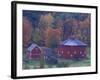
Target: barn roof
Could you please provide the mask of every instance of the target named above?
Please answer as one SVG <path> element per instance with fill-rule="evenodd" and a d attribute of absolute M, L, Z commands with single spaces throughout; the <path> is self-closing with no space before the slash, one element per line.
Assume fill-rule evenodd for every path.
<path fill-rule="evenodd" d="M 77 39 L 68 39 L 66 40 L 61 42 L 61 45 L 65 45 L 74 46 L 86 46 L 86 44 Z"/>
<path fill-rule="evenodd" d="M 27 50 L 32 51 L 32 49 L 34 49 L 36 47 L 40 48 L 37 44 L 33 43 L 32 43 L 28 48 Z"/>

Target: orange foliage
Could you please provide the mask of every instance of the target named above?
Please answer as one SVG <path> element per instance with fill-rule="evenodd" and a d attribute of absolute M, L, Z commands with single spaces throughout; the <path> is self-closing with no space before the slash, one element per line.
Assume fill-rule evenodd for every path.
<path fill-rule="evenodd" d="M 62 31 L 61 27 L 57 27 L 59 28 L 54 29 L 50 27 L 49 26 L 45 32 L 45 43 L 47 47 L 52 38 L 54 38 L 58 41 L 56 42 L 60 42 L 61 41 Z"/>
<path fill-rule="evenodd" d="M 25 17 L 23 17 L 23 44 L 25 47 L 31 38 L 32 29 L 32 25 L 30 21 Z"/>
<path fill-rule="evenodd" d="M 45 15 L 41 15 L 40 20 L 40 22 L 44 22 L 42 23 L 46 24 L 47 27 L 51 25 L 53 20 L 53 18 L 51 14 L 52 13 L 49 13 Z"/>
<path fill-rule="evenodd" d="M 90 27 L 90 16 L 89 16 L 83 21 L 81 21 L 79 22 L 80 28 L 86 28 Z"/>

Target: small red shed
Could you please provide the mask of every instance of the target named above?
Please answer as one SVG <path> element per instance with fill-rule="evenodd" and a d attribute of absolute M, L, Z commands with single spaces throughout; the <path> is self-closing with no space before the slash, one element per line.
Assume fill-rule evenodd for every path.
<path fill-rule="evenodd" d="M 57 53 L 60 58 L 71 59 L 79 60 L 82 59 L 86 58 L 86 54 L 87 56 L 86 51 L 86 44 L 80 41 L 81 40 L 73 39 L 67 39 L 69 40 L 62 41 L 58 47 L 57 49 Z"/>
<path fill-rule="evenodd" d="M 27 55 L 29 59 L 40 59 L 41 55 L 41 48 L 36 44 L 32 43 L 28 48 L 27 51 Z"/>

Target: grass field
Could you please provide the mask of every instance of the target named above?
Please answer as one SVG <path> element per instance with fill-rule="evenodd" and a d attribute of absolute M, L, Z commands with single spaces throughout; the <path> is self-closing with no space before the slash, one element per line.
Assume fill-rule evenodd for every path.
<path fill-rule="evenodd" d="M 48 64 L 45 63 L 43 59 L 37 60 L 33 59 L 31 60 L 27 59 L 25 55 L 23 57 L 23 69 L 34 69 L 47 68 L 56 68 L 69 67 L 79 67 L 90 66 L 91 64 L 90 52 L 91 54 L 90 49 L 91 48 L 87 48 L 87 58 L 83 60 L 72 60 L 62 59 L 58 58 L 58 63 L 54 65 Z"/>

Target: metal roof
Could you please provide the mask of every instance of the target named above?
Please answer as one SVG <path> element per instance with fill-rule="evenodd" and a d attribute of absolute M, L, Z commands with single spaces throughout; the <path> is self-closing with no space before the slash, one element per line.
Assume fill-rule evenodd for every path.
<path fill-rule="evenodd" d="M 28 50 L 31 51 L 36 47 L 38 47 L 40 50 L 40 48 L 37 44 L 33 43 L 28 47 L 27 51 Z"/>
<path fill-rule="evenodd" d="M 61 42 L 61 45 L 65 45 L 74 46 L 86 46 L 86 44 L 77 39 L 68 39 L 66 40 Z"/>

